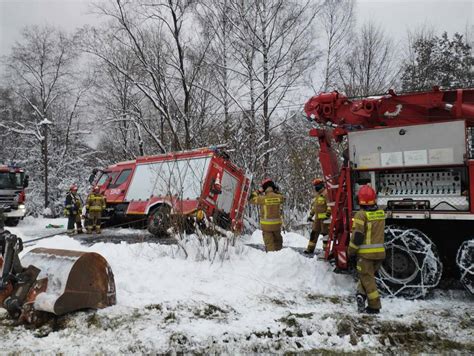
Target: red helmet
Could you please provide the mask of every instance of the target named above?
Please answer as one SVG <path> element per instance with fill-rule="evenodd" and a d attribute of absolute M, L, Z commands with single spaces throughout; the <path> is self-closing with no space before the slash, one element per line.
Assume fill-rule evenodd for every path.
<path fill-rule="evenodd" d="M 78 189 L 77 185 L 73 184 L 70 186 L 70 191 L 76 192 Z"/>
<path fill-rule="evenodd" d="M 314 186 L 319 185 L 324 183 L 322 179 L 320 178 L 315 178 L 314 180 L 313 178 L 312 185 Z"/>
<path fill-rule="evenodd" d="M 376 195 L 376 193 L 374 189 L 369 185 L 363 185 L 359 190 L 358 195 L 359 205 L 375 205 Z"/>
<path fill-rule="evenodd" d="M 100 191 L 100 190 L 99 186 L 94 186 L 93 191 L 95 193 L 99 193 Z"/>

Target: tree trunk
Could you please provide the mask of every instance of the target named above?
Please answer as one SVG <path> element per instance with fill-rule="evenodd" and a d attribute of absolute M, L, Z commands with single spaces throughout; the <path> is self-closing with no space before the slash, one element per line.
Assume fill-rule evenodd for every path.
<path fill-rule="evenodd" d="M 263 71 L 263 109 L 264 131 L 264 147 L 267 152 L 270 147 L 270 129 L 269 106 L 269 73 L 268 54 L 269 50 L 268 46 L 266 30 L 267 23 L 266 18 L 266 7 L 265 2 L 262 2 L 263 7 L 262 24 L 261 22 L 262 30 L 262 39 Z M 269 163 L 269 154 L 265 153 L 264 157 L 263 166 L 263 171 L 265 175 L 268 175 Z"/>
<path fill-rule="evenodd" d="M 48 126 L 47 124 L 43 124 L 43 130 L 44 128 L 43 137 L 43 154 L 44 176 L 44 206 L 46 209 L 49 205 L 49 194 L 48 177 L 49 173 L 48 168 Z"/>

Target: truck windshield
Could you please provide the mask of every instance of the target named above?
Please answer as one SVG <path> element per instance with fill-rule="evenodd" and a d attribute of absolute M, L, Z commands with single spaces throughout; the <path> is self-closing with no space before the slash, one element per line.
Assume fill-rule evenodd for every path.
<path fill-rule="evenodd" d="M 112 172 L 103 172 L 96 184 L 96 185 L 100 186 L 106 183 L 107 180 L 110 176 L 110 182 L 113 182 L 114 180 L 117 176 L 119 172 L 120 171 L 116 171 Z"/>
<path fill-rule="evenodd" d="M 122 170 L 120 174 L 114 183 L 109 185 L 109 188 L 115 188 L 126 182 L 131 173 L 131 169 Z M 116 172 L 115 172 L 116 174 L 118 173 Z"/>
<path fill-rule="evenodd" d="M 103 172 L 99 179 L 98 180 L 96 184 L 100 186 L 104 184 L 109 176 L 110 172 Z"/>
<path fill-rule="evenodd" d="M 24 173 L 1 172 L 0 172 L 0 189 L 21 189 L 24 175 Z"/>

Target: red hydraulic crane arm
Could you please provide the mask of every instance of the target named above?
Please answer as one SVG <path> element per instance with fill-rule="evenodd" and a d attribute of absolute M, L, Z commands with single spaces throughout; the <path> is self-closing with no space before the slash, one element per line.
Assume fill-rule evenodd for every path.
<path fill-rule="evenodd" d="M 432 91 L 397 95 L 392 89 L 387 95 L 357 99 L 350 99 L 336 91 L 329 93 L 323 93 L 312 97 L 305 105 L 304 109 L 308 117 L 322 124 L 331 124 L 342 127 L 346 127 L 351 130 L 381 126 L 395 126 L 465 119 L 469 126 L 474 126 L 474 89 L 462 89 L 441 91 L 436 86 Z"/>
<path fill-rule="evenodd" d="M 310 135 L 319 138 L 319 159 L 332 205 L 332 217 L 329 232 L 329 241 L 325 255 L 326 259 L 333 256 L 339 269 L 347 269 L 347 255 L 346 248 L 350 234 L 352 210 L 350 175 L 350 169 L 346 156 L 343 163 L 337 158 L 340 154 L 335 143 L 341 141 L 348 131 L 384 126 L 395 126 L 430 123 L 438 121 L 465 120 L 469 126 L 474 126 L 474 89 L 465 89 L 442 91 L 435 87 L 433 91 L 398 95 L 391 89 L 387 95 L 357 99 L 350 99 L 336 91 L 331 93 L 322 93 L 311 98 L 305 105 L 304 110 L 309 118 L 327 127 L 312 128 Z"/>

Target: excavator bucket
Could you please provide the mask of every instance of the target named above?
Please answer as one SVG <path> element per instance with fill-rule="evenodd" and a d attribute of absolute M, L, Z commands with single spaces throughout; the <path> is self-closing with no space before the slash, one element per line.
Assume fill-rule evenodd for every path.
<path fill-rule="evenodd" d="M 44 248 L 36 248 L 25 254 L 21 260 L 22 265 L 27 268 L 33 266 L 40 270 L 36 281 L 26 296 L 26 303 L 32 304 L 34 310 L 47 312 L 59 315 L 78 310 L 103 308 L 116 304 L 116 297 L 114 277 L 108 262 L 98 253 Z"/>

